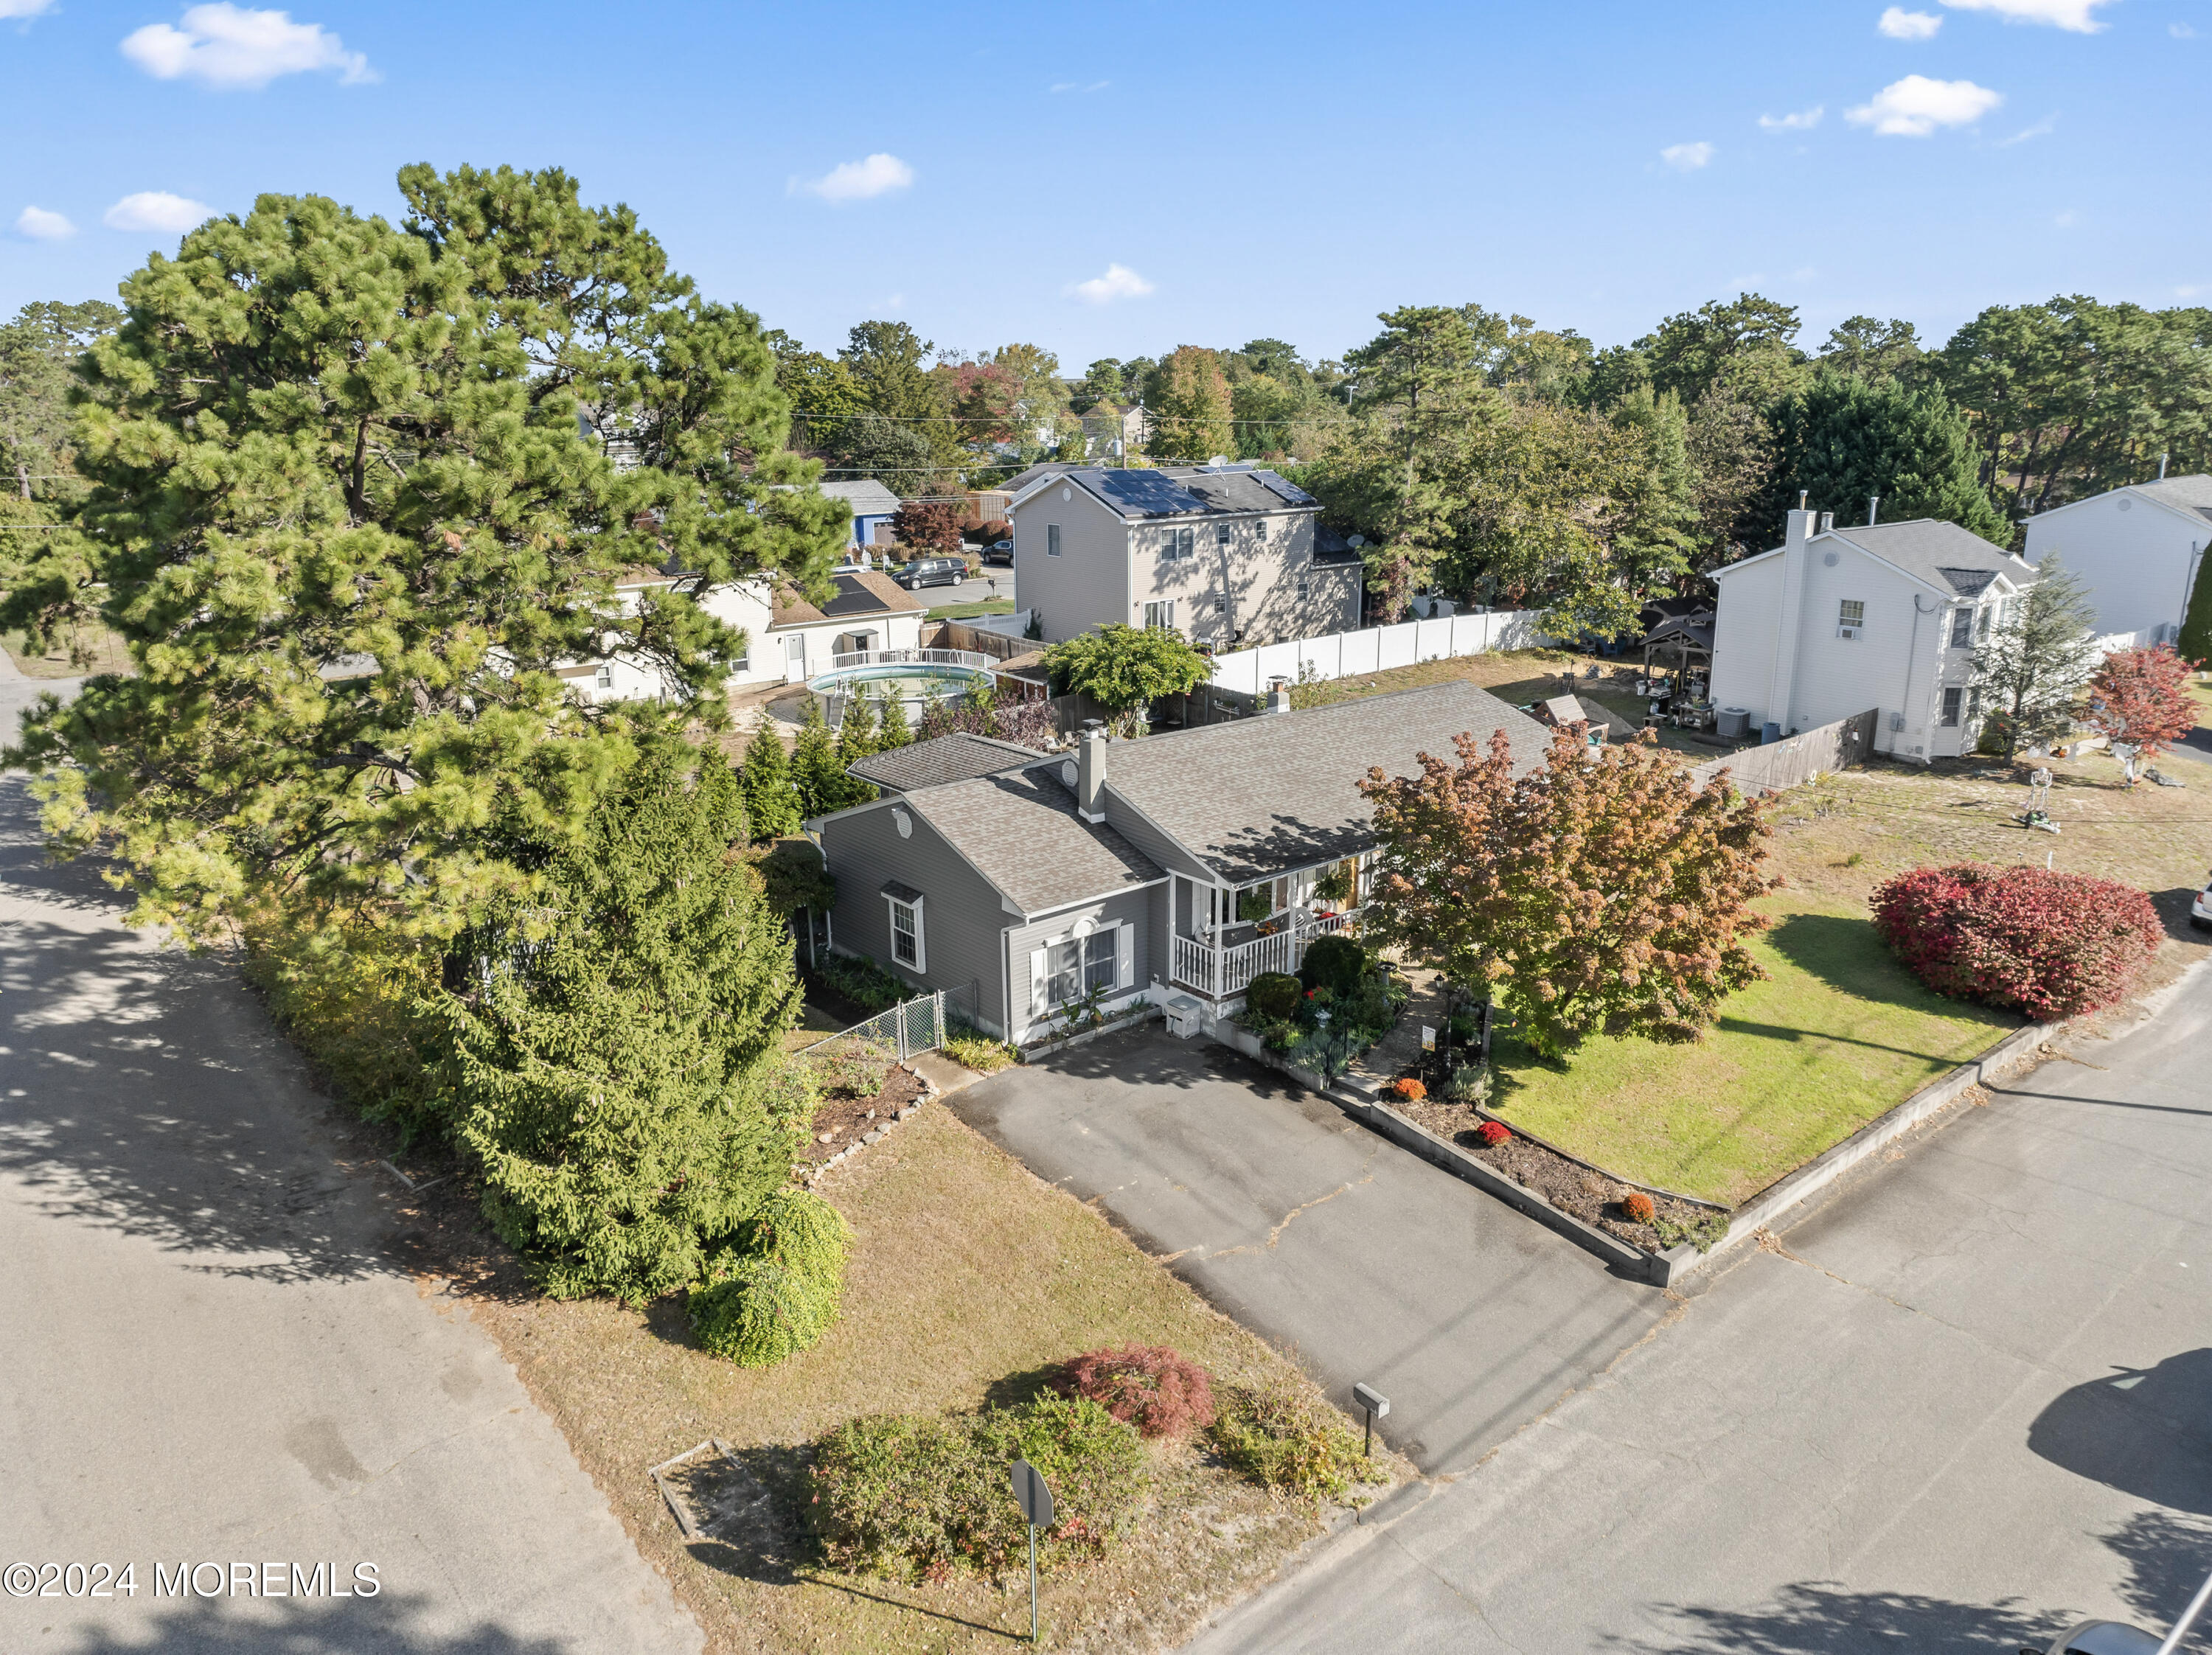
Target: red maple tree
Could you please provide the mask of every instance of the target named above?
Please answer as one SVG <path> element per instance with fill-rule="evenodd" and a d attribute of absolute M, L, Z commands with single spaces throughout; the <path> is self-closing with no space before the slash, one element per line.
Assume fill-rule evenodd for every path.
<path fill-rule="evenodd" d="M 2187 734 L 2197 723 L 2197 709 L 2186 688 L 2191 666 L 2171 645 L 2110 652 L 2089 683 L 2090 707 L 2085 721 L 2112 740 L 2133 745 L 2146 760 Z"/>
<path fill-rule="evenodd" d="M 891 526 L 898 542 L 909 556 L 959 556 L 963 553 L 961 535 L 961 508 L 950 501 L 925 500 L 904 501 L 891 518 Z"/>

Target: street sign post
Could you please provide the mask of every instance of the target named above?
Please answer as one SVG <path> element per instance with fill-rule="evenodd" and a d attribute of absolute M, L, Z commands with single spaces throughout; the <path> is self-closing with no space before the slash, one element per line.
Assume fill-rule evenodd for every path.
<path fill-rule="evenodd" d="M 1039 1627 L 1036 1567 L 1036 1534 L 1041 1528 L 1048 1528 L 1054 1520 L 1054 1505 L 1052 1494 L 1042 1476 L 1025 1460 L 1017 1460 L 1012 1469 L 1012 1491 L 1029 1529 L 1029 1557 L 1032 1618 L 1031 1643 L 1039 1643 Z"/>

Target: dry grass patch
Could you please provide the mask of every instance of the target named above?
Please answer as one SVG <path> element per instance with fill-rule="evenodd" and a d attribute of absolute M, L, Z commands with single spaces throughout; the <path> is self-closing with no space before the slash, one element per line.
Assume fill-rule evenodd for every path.
<path fill-rule="evenodd" d="M 122 637 L 101 627 L 90 627 L 63 635 L 52 651 L 32 652 L 21 631 L 0 631 L 0 646 L 24 676 L 36 679 L 74 678 L 104 673 L 129 674 L 136 670 Z"/>
<path fill-rule="evenodd" d="M 468 1291 L 468 1301 L 562 1429 L 647 1556 L 666 1571 L 719 1651 L 951 1652 L 999 1648 L 1027 1626 L 1026 1583 L 959 1577 L 938 1585 L 906 1586 L 822 1568 L 792 1519 L 804 1488 L 805 1446 L 841 1422 L 872 1412 L 959 1409 L 1018 1397 L 1045 1366 L 1093 1347 L 1132 1343 L 1174 1346 L 1231 1383 L 1297 1377 L 1282 1357 L 1204 1303 L 1091 1209 L 1039 1180 L 939 1106 L 931 1106 L 817 1186 L 857 1231 L 842 1319 L 818 1347 L 769 1371 L 745 1372 L 694 1348 L 676 1299 L 635 1314 L 604 1301 L 558 1305 L 520 1294 L 502 1266 Z M 1269 1497 L 1190 1446 L 1155 1446 L 1153 1497 L 1133 1538 L 1102 1561 L 1047 1575 L 1043 1613 L 1054 1648 L 1137 1652 L 1182 1642 L 1206 1616 L 1267 1577 L 1290 1550 L 1322 1531 L 1325 1513 Z M 729 1445 L 745 1470 L 705 1466 L 702 1490 L 726 1520 L 711 1538 L 684 1544 L 645 1470 L 712 1436 Z"/>

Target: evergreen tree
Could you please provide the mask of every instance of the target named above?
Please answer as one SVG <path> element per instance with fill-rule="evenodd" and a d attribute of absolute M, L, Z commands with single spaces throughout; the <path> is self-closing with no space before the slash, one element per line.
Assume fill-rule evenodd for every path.
<path fill-rule="evenodd" d="M 743 640 L 696 600 L 698 588 L 768 571 L 820 585 L 843 539 L 846 508 L 806 485 L 812 468 L 780 450 L 789 417 L 757 318 L 698 297 L 628 209 L 586 208 L 565 174 L 408 167 L 398 180 L 411 215 L 398 228 L 322 197 L 264 195 L 243 218 L 211 219 L 125 281 L 125 321 L 81 359 L 74 441 L 88 495 L 72 514 L 82 534 L 35 536 L 46 563 L 0 598 L 0 627 L 54 627 L 94 607 L 131 649 L 133 675 L 94 676 L 69 706 L 49 702 L 26 719 L 21 761 L 45 772 L 46 831 L 60 850 L 106 849 L 137 891 L 134 920 L 223 937 L 246 914 L 313 912 L 435 942 L 528 887 L 532 870 L 501 850 L 518 832 L 578 834 L 654 721 L 726 719 L 726 681 Z M 616 652 L 647 663 L 685 698 L 676 705 L 594 705 L 572 694 L 562 667 Z M 627 567 L 673 562 L 694 576 L 622 602 L 615 585 Z"/>
<path fill-rule="evenodd" d="M 797 831 L 799 819 L 799 797 L 794 786 L 789 757 L 770 719 L 765 716 L 746 749 L 741 773 L 741 791 L 752 841 L 758 843 L 771 841 Z"/>
<path fill-rule="evenodd" d="M 879 727 L 875 739 L 878 751 L 888 751 L 910 744 L 915 739 L 902 701 L 895 695 L 886 698 L 883 703 Z"/>
<path fill-rule="evenodd" d="M 802 820 L 812 818 L 842 808 L 847 801 L 846 780 L 835 737 L 828 728 L 818 700 L 809 704 L 791 755 L 791 774 L 797 791 Z"/>
<path fill-rule="evenodd" d="M 1856 375 L 1823 370 L 1805 391 L 1783 403 L 1774 416 L 1782 456 L 1768 516 L 1778 522 L 1784 501 L 1806 490 L 1817 508 L 1835 511 L 1839 522 L 1861 523 L 1869 496 L 1878 495 L 1883 520 L 1933 518 L 1951 521 L 2001 546 L 2010 544 L 2013 532 L 1979 482 L 1978 457 L 1966 422 L 1934 385 L 1912 389 L 1895 379 L 1873 382 Z"/>
<path fill-rule="evenodd" d="M 2200 671 L 2212 666 L 2212 555 L 2201 556 L 2178 643 L 2179 654 Z"/>
<path fill-rule="evenodd" d="M 653 737 L 578 839 L 539 844 L 545 862 L 533 897 L 499 908 L 463 939 L 459 991 L 441 997 L 450 1034 L 460 1140 L 481 1167 L 485 1212 L 545 1291 L 559 1298 L 605 1293 L 636 1304 L 701 1276 L 708 1251 L 727 1244 L 788 1178 L 792 1155 L 811 1110 L 806 1088 L 782 1062 L 781 1037 L 797 1022 L 803 1001 L 787 930 L 769 906 L 757 876 L 741 854 L 745 823 L 738 781 L 720 757 L 666 734 Z"/>
<path fill-rule="evenodd" d="M 2071 731 L 2083 692 L 2102 659 L 2090 636 L 2094 615 L 2081 584 L 2052 553 L 2039 567 L 2039 578 L 2025 597 L 2010 599 L 2007 613 L 1974 653 L 1974 683 L 1991 708 L 1988 720 L 2008 759 L 2023 746 L 2041 747 L 2064 738 Z"/>
<path fill-rule="evenodd" d="M 840 764 L 848 767 L 873 755 L 880 747 L 877 715 L 869 700 L 856 694 L 849 699 L 837 737 L 837 750 Z"/>

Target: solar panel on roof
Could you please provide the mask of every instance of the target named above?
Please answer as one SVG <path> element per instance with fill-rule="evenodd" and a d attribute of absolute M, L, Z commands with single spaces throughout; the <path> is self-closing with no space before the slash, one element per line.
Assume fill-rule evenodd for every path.
<path fill-rule="evenodd" d="M 1174 482 L 1155 471 L 1139 470 L 1117 470 L 1103 473 L 1097 484 L 1103 493 L 1125 509 L 1152 514 L 1174 514 L 1203 511 L 1203 503 Z"/>
<path fill-rule="evenodd" d="M 1261 470 L 1254 474 L 1262 485 L 1290 504 L 1297 505 L 1315 504 L 1314 497 L 1271 470 Z"/>

